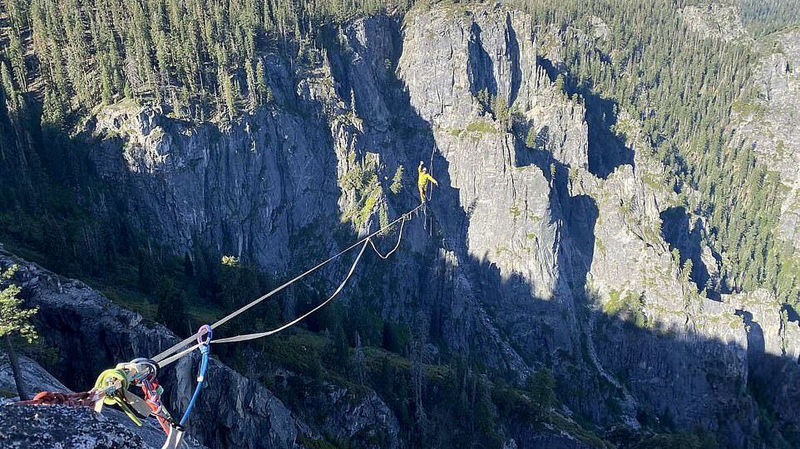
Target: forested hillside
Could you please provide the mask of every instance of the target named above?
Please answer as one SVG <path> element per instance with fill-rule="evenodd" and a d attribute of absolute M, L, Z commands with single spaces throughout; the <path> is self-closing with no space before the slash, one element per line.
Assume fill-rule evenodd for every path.
<path fill-rule="evenodd" d="M 800 303 L 800 251 L 778 226 L 800 208 L 785 201 L 800 183 L 783 177 L 741 122 L 745 118 L 765 123 L 771 92 L 761 81 L 766 67 L 782 76 L 797 64 L 770 57 L 784 51 L 789 61 L 800 19 L 799 0 L 510 0 L 498 2 L 442 0 L 4 0 L 0 13 L 0 247 L 63 275 L 79 278 L 117 303 L 182 335 L 259 295 L 418 204 L 414 168 L 422 158 L 438 180 L 427 213 L 409 226 L 395 259 L 367 261 L 336 303 L 291 332 L 242 346 L 214 348 L 216 356 L 275 394 L 298 424 L 297 443 L 307 448 L 521 447 L 793 447 L 800 442 L 797 419 L 797 308 Z M 254 332 L 291 319 L 326 297 L 344 269 L 334 265 L 233 323 L 225 332 Z M 95 360 L 62 366 L 71 349 L 63 345 L 57 306 L 48 311 L 47 295 L 30 291 L 47 314 L 39 324 L 51 338 L 25 351 L 76 386 Z M 228 419 L 213 420 L 194 435 L 211 447 L 234 447 L 220 436 Z"/>
<path fill-rule="evenodd" d="M 30 80 L 39 79 L 43 84 L 38 90 L 43 106 L 43 118 L 47 123 L 62 124 L 66 115 L 76 110 L 87 110 L 97 104 L 107 104 L 129 98 L 142 102 L 169 105 L 179 117 L 200 117 L 226 114 L 230 118 L 271 100 L 266 86 L 263 56 L 265 52 L 279 49 L 300 61 L 311 56 L 309 50 L 323 25 L 361 15 L 409 6 L 409 2 L 357 1 L 312 2 L 274 1 L 194 2 L 151 0 L 138 2 L 110 1 L 33 1 L 13 0 L 8 3 L 6 14 L 9 22 L 6 76 L 13 76 L 14 83 L 4 85 L 13 104 L 14 92 L 26 91 Z M 36 58 L 25 58 L 25 52 L 34 51 Z"/>
<path fill-rule="evenodd" d="M 741 9 L 743 22 L 752 32 L 757 37 L 779 30 L 788 26 L 796 25 L 800 16 L 800 3 L 796 0 L 774 1 L 741 0 L 737 2 Z"/>

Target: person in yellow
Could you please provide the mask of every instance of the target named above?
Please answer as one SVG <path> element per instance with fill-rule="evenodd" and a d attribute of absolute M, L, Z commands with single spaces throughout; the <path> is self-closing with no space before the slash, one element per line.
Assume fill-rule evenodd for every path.
<path fill-rule="evenodd" d="M 422 161 L 420 161 L 418 168 L 418 189 L 420 195 L 421 203 L 426 204 L 426 192 L 429 181 L 438 186 L 438 182 L 429 174 Z"/>

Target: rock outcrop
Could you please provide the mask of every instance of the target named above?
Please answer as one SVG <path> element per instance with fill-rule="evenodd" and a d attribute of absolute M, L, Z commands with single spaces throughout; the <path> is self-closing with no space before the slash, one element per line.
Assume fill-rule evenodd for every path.
<path fill-rule="evenodd" d="M 296 399 L 290 402 L 290 406 L 295 414 L 301 419 L 305 426 L 304 433 L 312 439 L 326 438 L 333 441 L 349 441 L 350 446 L 371 449 L 395 449 L 405 446 L 400 436 L 401 430 L 395 414 L 377 393 L 364 386 L 359 387 L 336 385 L 330 382 L 318 382 L 284 370 L 279 370 L 274 376 L 281 381 L 273 387 L 278 395 L 282 389 Z"/>
<path fill-rule="evenodd" d="M 109 448 L 126 449 L 157 448 L 148 444 L 138 435 L 120 424 L 105 419 L 89 408 L 79 408 L 59 405 L 47 406 L 26 406 L 0 405 L 0 446 L 9 449 L 45 449 L 60 448 L 83 449 L 105 449 Z"/>
<path fill-rule="evenodd" d="M 20 368 L 27 394 L 31 396 L 37 392 L 42 391 L 67 392 L 70 390 L 33 360 L 27 357 L 18 355 Z M 0 389 L 10 395 L 16 395 L 16 387 L 8 355 L 4 353 L 0 355 Z"/>
<path fill-rule="evenodd" d="M 718 2 L 710 2 L 706 4 L 692 5 L 687 6 L 680 10 L 683 19 L 692 30 L 705 38 L 710 38 L 730 41 L 744 38 L 748 34 L 742 22 L 740 12 L 737 6 Z"/>
<path fill-rule="evenodd" d="M 165 434 L 155 420 L 145 420 L 142 426 L 135 425 L 123 412 L 112 407 L 105 407 L 102 415 L 97 415 L 90 407 L 76 407 L 43 405 L 39 406 L 20 406 L 12 404 L 19 398 L 12 398 L 2 405 L 0 416 L 0 425 L 9 432 L 0 432 L 1 447 L 42 448 L 60 447 L 88 449 L 114 447 L 143 447 L 159 449 L 165 441 Z M 36 362 L 24 356 L 20 356 L 19 361 L 25 387 L 31 396 L 41 391 L 63 392 L 67 393 L 72 392 Z M 0 390 L 7 392 L 15 392 L 15 387 L 8 358 L 5 354 L 0 354 Z M 186 449 L 203 449 L 207 448 L 187 435 L 184 440 Z"/>

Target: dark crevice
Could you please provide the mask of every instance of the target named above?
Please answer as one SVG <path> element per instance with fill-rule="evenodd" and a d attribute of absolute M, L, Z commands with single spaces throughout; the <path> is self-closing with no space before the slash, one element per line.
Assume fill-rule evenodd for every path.
<path fill-rule="evenodd" d="M 508 105 L 512 106 L 517 98 L 521 83 L 522 75 L 520 65 L 520 51 L 516 33 L 511 22 L 511 18 L 510 14 L 506 14 L 506 32 L 507 54 L 511 61 L 511 83 L 509 95 Z"/>
<path fill-rule="evenodd" d="M 702 257 L 704 237 L 702 220 L 697 219 L 693 224 L 685 208 L 681 206 L 669 208 L 660 213 L 660 217 L 662 221 L 661 234 L 671 250 L 678 250 L 681 267 L 685 265 L 687 261 L 692 260 L 692 269 L 690 275 L 690 280 L 695 283 L 699 291 L 706 290 L 710 299 L 720 300 L 720 290 L 718 282 L 714 282 Z"/>
<path fill-rule="evenodd" d="M 468 45 L 468 76 L 471 83 L 470 90 L 473 96 L 477 96 L 479 92 L 486 90 L 489 95 L 493 96 L 497 95 L 497 85 L 494 76 L 493 64 L 490 56 L 483 47 L 481 36 L 482 31 L 479 25 L 473 22 L 470 29 L 470 37 Z"/>
<path fill-rule="evenodd" d="M 800 323 L 800 316 L 797 311 L 792 305 L 788 304 L 784 304 L 782 308 L 782 312 L 786 312 L 789 322 Z"/>
<path fill-rule="evenodd" d="M 734 314 L 741 317 L 747 331 L 747 352 L 748 368 L 752 374 L 767 374 L 763 370 L 763 364 L 761 361 L 765 354 L 765 341 L 762 328 L 758 322 L 754 321 L 752 313 L 738 308 Z"/>

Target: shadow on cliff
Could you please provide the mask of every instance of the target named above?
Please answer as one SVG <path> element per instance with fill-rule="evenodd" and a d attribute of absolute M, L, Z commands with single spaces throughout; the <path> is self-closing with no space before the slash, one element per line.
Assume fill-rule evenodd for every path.
<path fill-rule="evenodd" d="M 388 130 L 373 125 L 384 121 L 382 117 L 364 116 L 365 128 L 363 142 L 392 142 L 374 148 L 387 163 L 387 172 L 392 173 L 394 163 L 413 169 L 419 159 L 427 162 L 433 149 L 433 173 L 439 181 L 422 227 L 419 219 L 407 234 L 415 253 L 401 249 L 400 270 L 386 270 L 385 266 L 368 262 L 362 277 L 382 280 L 379 287 L 363 286 L 371 291 L 357 293 L 385 316 L 394 317 L 410 327 L 416 326 L 421 310 L 427 314 L 427 339 L 436 343 L 444 359 L 465 354 L 472 362 L 515 383 L 522 383 L 532 368 L 553 367 L 559 380 L 559 394 L 574 409 L 596 422 L 609 423 L 621 395 L 596 375 L 594 362 L 588 353 L 586 336 L 573 334 L 573 329 L 581 329 L 588 310 L 584 291 L 594 252 L 594 227 L 599 214 L 594 199 L 586 195 L 570 196 L 569 191 L 569 168 L 548 151 L 549 130 L 541 129 L 536 148 L 527 148 L 518 137 L 514 141 L 516 168 L 536 166 L 549 184 L 550 225 L 557 229 L 555 260 L 552 270 L 553 286 L 536 286 L 518 273 L 505 274 L 487 257 L 470 253 L 468 244 L 470 217 L 475 205 L 462 207 L 458 190 L 451 185 L 450 163 L 437 149 L 431 125 L 417 114 L 403 83 L 393 76 L 384 78 L 382 72 L 374 77 L 380 81 L 380 97 L 369 99 L 384 106 L 366 108 L 371 111 L 385 109 L 395 118 Z M 480 28 L 473 24 L 469 44 L 472 93 L 476 95 L 484 89 L 494 95 L 497 90 L 490 59 L 481 45 Z M 332 58 L 333 74 L 342 96 L 359 85 L 358 77 L 362 69 Z M 373 62 L 361 55 L 358 62 L 378 67 L 384 58 L 397 61 L 402 51 L 402 40 L 397 33 L 393 38 L 392 55 L 373 55 Z M 384 285 L 399 286 L 409 274 L 416 278 L 411 298 L 403 297 L 408 288 L 386 291 Z M 417 203 L 413 192 L 393 201 L 395 211 L 407 210 Z M 531 292 L 550 289 L 557 293 L 554 298 L 537 298 Z M 607 147 L 593 146 L 593 153 L 606 151 Z M 448 259 L 447 253 L 458 259 Z"/>
<path fill-rule="evenodd" d="M 495 79 L 493 75 L 493 64 L 490 56 L 486 51 L 483 46 L 481 35 L 482 31 L 480 27 L 477 23 L 473 22 L 470 28 L 470 36 L 468 44 L 468 50 L 470 55 L 467 72 L 471 83 L 471 92 L 473 96 L 478 96 L 481 91 L 485 91 L 491 96 L 496 96 L 498 87 Z"/>
<path fill-rule="evenodd" d="M 518 273 L 504 274 L 488 258 L 470 253 L 468 247 L 470 215 L 474 206 L 462 207 L 458 190 L 451 185 L 449 162 L 438 150 L 431 125 L 416 112 L 407 89 L 394 73 L 384 72 L 385 60 L 397 62 L 403 51 L 403 41 L 398 29 L 393 29 L 387 53 L 374 54 L 356 44 L 349 45 L 358 53 L 357 59 L 343 51 L 335 38 L 327 39 L 334 83 L 341 97 L 348 98 L 351 91 L 356 93 L 357 104 L 367 101 L 374 103 L 358 110 L 365 125 L 363 134 L 359 135 L 357 145 L 380 154 L 388 174 L 402 164 L 413 179 L 417 161 L 432 162 L 432 173 L 439 180 L 426 214 L 411 224 L 407 239 L 413 254 L 401 248 L 401 270 L 388 270 L 381 264 L 367 263 L 362 277 L 383 280 L 367 292 L 359 292 L 358 296 L 380 310 L 383 316 L 397 317 L 410 327 L 415 326 L 417 311 L 408 308 L 424 308 L 427 312 L 428 338 L 451 356 L 470 353 L 473 361 L 521 384 L 531 368 L 558 365 L 557 361 L 579 351 L 581 339 L 568 330 L 579 326 L 571 295 L 583 293 L 594 250 L 594 226 L 599 213 L 593 199 L 585 195 L 569 196 L 569 169 L 544 149 L 530 150 L 515 138 L 517 168 L 535 164 L 549 183 L 550 226 L 557 229 L 556 261 L 553 266 L 553 286 L 534 286 Z M 476 95 L 484 90 L 493 95 L 498 91 L 490 59 L 482 46 L 480 27 L 472 23 L 469 40 L 471 92 Z M 395 213 L 413 208 L 417 204 L 416 189 L 407 185 L 407 193 L 390 199 Z M 386 284 L 397 288 L 409 274 L 415 277 L 413 292 L 417 299 L 387 296 Z M 356 88 L 376 82 L 377 97 L 361 99 Z M 558 292 L 555 298 L 534 298 L 531 292 L 550 289 Z M 601 411 L 588 399 L 579 408 L 599 417 Z M 516 96 L 521 74 L 511 75 L 511 95 Z M 367 37 L 383 43 L 385 36 L 373 37 L 368 34 L 379 32 L 365 25 Z M 388 129 L 384 127 L 386 119 L 380 115 L 385 110 L 393 118 Z M 454 269 L 446 254 L 457 256 L 459 267 Z M 455 311 L 467 307 L 465 315 L 458 316 Z M 364 73 L 370 73 L 370 80 L 363 81 Z M 519 51 L 511 48 L 511 58 Z M 570 326 L 559 326 L 566 320 Z M 512 349 L 497 345 L 498 341 Z"/>
<path fill-rule="evenodd" d="M 595 200 L 587 195 L 570 195 L 569 186 L 570 167 L 565 163 L 555 158 L 546 145 L 550 142 L 549 127 L 545 125 L 537 134 L 534 148 L 528 147 L 522 137 L 528 134 L 526 129 L 515 130 L 514 146 L 516 167 L 536 166 L 550 184 L 549 208 L 556 220 L 562 223 L 568 246 L 567 254 L 571 263 L 566 266 L 571 269 L 565 272 L 561 265 L 558 280 L 566 279 L 571 293 L 581 297 L 585 291 L 587 275 L 594 257 L 595 233 L 594 228 L 599 215 L 599 211 Z"/>
<path fill-rule="evenodd" d="M 684 206 L 666 208 L 659 216 L 662 220 L 661 235 L 668 244 L 670 250 L 678 250 L 681 267 L 690 259 L 692 263 L 692 270 L 689 278 L 697 287 L 699 292 L 705 290 L 708 297 L 717 301 L 721 300 L 721 293 L 730 293 L 723 290 L 723 283 L 718 279 L 712 279 L 702 255 L 705 240 L 703 223 L 699 218 L 692 224 Z"/>

